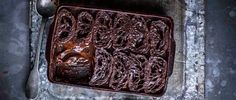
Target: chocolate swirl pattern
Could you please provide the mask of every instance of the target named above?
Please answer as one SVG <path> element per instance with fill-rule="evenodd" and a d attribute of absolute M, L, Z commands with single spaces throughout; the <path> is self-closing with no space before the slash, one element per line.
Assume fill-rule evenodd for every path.
<path fill-rule="evenodd" d="M 96 47 L 105 47 L 109 44 L 111 40 L 111 36 L 112 20 L 109 14 L 103 11 L 100 12 L 99 11 L 96 17 L 95 24 L 96 25 L 93 32 L 94 34 L 94 43 Z"/>
<path fill-rule="evenodd" d="M 127 88 L 128 76 L 128 67 L 129 67 L 127 63 L 128 59 L 127 55 L 121 52 L 116 52 L 114 55 L 112 65 L 113 66 L 112 71 L 113 71 L 111 77 L 110 81 L 109 86 L 110 87 L 115 90 L 117 91 L 123 89 Z"/>
<path fill-rule="evenodd" d="M 137 93 L 144 93 L 154 95 L 159 95 L 165 91 L 168 77 L 168 67 L 173 65 L 171 60 L 174 54 L 172 53 L 173 49 L 172 24 L 172 20 L 166 17 L 153 16 L 115 11 L 96 9 L 69 6 L 65 6 L 58 9 L 55 19 L 54 27 L 50 46 L 49 73 L 54 73 L 49 75 L 49 79 L 54 82 L 64 83 L 103 89 L 114 91 L 125 91 Z"/>
<path fill-rule="evenodd" d="M 89 83 L 91 85 L 97 85 L 99 86 L 104 85 L 108 85 L 109 79 L 111 75 L 112 71 L 112 58 L 111 54 L 110 54 L 104 49 L 97 49 L 95 55 L 96 56 L 95 65 L 93 76 L 91 79 Z"/>
<path fill-rule="evenodd" d="M 86 37 L 91 34 L 91 32 L 93 27 L 94 21 L 94 17 L 93 19 L 92 15 L 87 12 L 81 12 L 78 16 L 77 26 L 76 31 L 76 35 L 77 39 L 80 40 Z M 77 41 L 79 42 L 81 41 L 79 41 Z"/>
<path fill-rule="evenodd" d="M 149 47 L 146 46 L 149 46 L 147 41 L 147 36 L 148 30 L 146 22 L 143 17 L 138 16 L 134 16 L 131 21 L 131 25 L 132 25 L 129 31 L 128 40 L 128 45 L 129 47 L 133 52 L 145 54 L 149 51 Z"/>
<path fill-rule="evenodd" d="M 68 10 L 64 9 L 62 10 L 58 13 L 58 17 L 59 15 L 60 17 L 59 16 L 57 20 L 56 27 L 56 31 L 55 33 L 56 37 L 60 37 L 54 40 L 57 42 L 61 42 L 63 43 L 69 41 L 69 38 L 70 40 L 73 36 L 73 32 L 75 29 L 76 25 L 76 21 L 73 15 Z"/>
<path fill-rule="evenodd" d="M 143 85 L 145 80 L 144 79 L 144 70 L 145 66 L 144 64 L 143 66 L 144 62 L 140 62 L 140 59 L 142 59 L 141 57 L 139 60 L 139 56 L 140 57 L 143 55 L 138 55 L 136 56 L 130 57 L 130 60 L 128 61 L 129 69 L 129 77 L 128 86 L 130 91 L 134 91 L 139 92 L 144 89 Z M 143 58 L 143 60 L 145 59 L 147 58 Z"/>
<path fill-rule="evenodd" d="M 168 32 L 169 28 L 165 23 L 159 20 L 160 21 L 154 21 L 151 23 L 150 32 L 148 36 L 149 36 L 150 42 L 150 47 L 151 45 L 150 49 L 151 49 L 150 51 L 151 55 L 161 55 L 163 56 L 166 52 L 168 48 L 168 35 L 166 33 Z"/>
<path fill-rule="evenodd" d="M 130 17 L 126 14 L 117 14 L 114 20 L 114 25 L 113 30 L 114 34 L 113 41 L 113 46 L 115 49 L 119 49 L 120 50 L 126 48 L 127 48 L 128 36 L 129 32 L 128 32 L 130 25 Z"/>
<path fill-rule="evenodd" d="M 164 77 L 168 76 L 167 75 L 167 70 L 166 72 L 167 65 L 167 61 L 160 57 L 156 57 L 156 56 L 154 57 L 150 57 L 148 62 L 147 65 L 146 67 L 145 65 L 145 80 L 144 87 L 145 87 L 144 91 L 147 93 L 154 93 L 159 91 L 164 88 L 164 83 L 166 83 L 166 79 Z"/>

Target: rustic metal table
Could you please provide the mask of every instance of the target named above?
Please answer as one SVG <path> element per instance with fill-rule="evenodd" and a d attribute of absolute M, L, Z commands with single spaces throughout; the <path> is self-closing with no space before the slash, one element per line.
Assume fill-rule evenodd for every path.
<path fill-rule="evenodd" d="M 183 16 L 181 22 L 175 22 L 176 26 L 181 26 L 182 38 L 182 47 L 176 50 L 180 52 L 179 55 L 183 54 L 182 58 L 176 58 L 175 62 L 184 64 L 181 68 L 176 70 L 182 70 L 182 87 L 178 84 L 177 88 L 182 92 L 176 94 L 169 91 L 176 86 L 169 86 L 168 90 L 165 96 L 157 99 L 197 99 L 201 99 L 218 100 L 226 99 L 229 100 L 234 100 L 236 97 L 235 77 L 236 73 L 235 64 L 235 56 L 236 48 L 234 44 L 235 42 L 236 8 L 235 9 L 236 3 L 234 0 L 223 0 L 225 1 L 217 0 L 185 0 L 186 4 L 184 7 L 177 6 L 184 10 L 182 12 Z M 29 39 L 31 39 L 31 44 L 34 36 L 37 36 L 37 33 L 41 18 L 34 11 L 31 17 L 35 22 L 28 26 L 28 13 L 30 3 L 26 0 L 1 0 L 0 5 L 2 7 L 0 10 L 0 48 L 1 46 L 0 53 L 1 59 L 0 66 L 0 99 L 11 100 L 26 100 L 24 92 L 25 84 L 30 68 L 29 52 L 34 50 L 29 48 Z M 41 84 L 42 85 L 39 99 L 63 99 L 68 98 L 72 99 L 79 98 L 79 96 L 84 96 L 79 99 L 88 99 L 100 96 L 100 99 L 109 99 L 113 97 L 117 97 L 121 99 L 127 98 L 126 94 L 122 94 L 123 96 L 119 94 L 110 95 L 109 93 L 105 95 L 96 91 L 94 91 L 83 89 L 74 95 L 68 94 L 75 90 L 70 87 L 65 88 L 64 86 L 52 84 L 47 81 L 45 69 L 46 65 L 42 64 L 40 72 L 42 73 Z M 29 26 L 33 26 L 31 29 L 33 33 L 29 34 Z M 170 81 L 174 81 L 175 74 L 172 75 Z M 55 91 L 51 91 L 52 89 L 56 89 L 56 87 L 63 87 Z M 179 13 L 173 14 L 169 16 L 177 16 L 178 18 Z M 178 40 L 180 35 L 174 36 Z M 204 59 L 206 53 L 206 66 Z M 137 96 L 129 96 L 128 97 L 135 98 Z M 140 98 L 151 98 L 149 97 L 137 97 Z M 171 2 L 171 0 L 166 0 L 166 2 Z M 61 93 L 65 93 L 63 98 Z M 204 26 L 206 27 L 205 32 L 204 31 Z M 205 82 L 205 90 L 204 87 L 204 80 Z M 48 21 L 47 27 L 50 23 Z M 43 59 L 41 63 L 44 63 Z M 203 73 L 205 68 L 205 74 Z M 155 1 L 159 0 L 152 0 Z"/>

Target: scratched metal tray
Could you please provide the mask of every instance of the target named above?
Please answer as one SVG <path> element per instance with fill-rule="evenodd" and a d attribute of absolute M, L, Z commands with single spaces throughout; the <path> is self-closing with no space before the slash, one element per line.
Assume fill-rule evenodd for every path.
<path fill-rule="evenodd" d="M 176 51 L 173 72 L 169 79 L 166 93 L 161 97 L 154 98 L 159 99 L 178 99 L 176 100 L 185 99 L 203 99 L 204 97 L 204 46 L 204 10 L 204 6 L 200 6 L 204 4 L 204 0 L 193 2 L 190 0 L 182 0 L 133 0 L 129 2 L 124 0 L 114 0 L 117 1 L 122 1 L 120 2 L 116 2 L 117 5 L 120 3 L 127 3 L 123 8 L 125 10 L 129 9 L 129 5 L 136 4 L 130 10 L 137 10 L 146 12 L 151 13 L 160 14 L 164 14 L 173 18 L 174 22 L 174 38 L 176 42 Z M 128 94 L 124 93 L 115 93 L 111 92 L 94 90 L 51 83 L 48 81 L 47 74 L 47 62 L 45 58 L 45 49 L 48 31 L 53 18 L 49 18 L 51 19 L 46 23 L 46 28 L 44 32 L 43 43 L 41 51 L 39 73 L 40 71 L 40 91 L 39 95 L 36 99 L 54 100 L 55 99 L 112 99 L 128 99 L 126 98 L 135 99 L 153 99 L 154 97 L 135 95 Z M 36 47 L 36 42 L 38 35 L 38 30 L 40 26 L 41 18 L 37 13 L 35 8 L 35 4 L 36 0 L 32 0 L 30 3 L 30 19 L 31 39 L 30 43 L 31 51 L 31 63 L 33 61 Z M 101 3 L 95 2 L 87 2 L 84 4 L 98 5 L 101 7 L 109 7 L 108 4 Z M 114 7 L 114 9 L 119 9 L 119 6 L 110 5 Z M 104 2 L 105 0 L 101 0 Z"/>

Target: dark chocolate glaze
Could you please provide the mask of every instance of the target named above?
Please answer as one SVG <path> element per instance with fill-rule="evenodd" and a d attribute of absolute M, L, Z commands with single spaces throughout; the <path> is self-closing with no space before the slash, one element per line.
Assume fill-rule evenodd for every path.
<path fill-rule="evenodd" d="M 49 36 L 50 43 L 48 42 L 49 49 L 47 53 L 49 65 L 49 80 L 53 82 L 68 84 L 72 84 L 108 90 L 132 92 L 136 93 L 145 94 L 158 95 L 163 94 L 166 88 L 168 76 L 168 71 L 173 65 L 173 60 L 175 47 L 175 43 L 173 39 L 173 35 L 172 31 L 173 27 L 173 22 L 170 18 L 151 15 L 147 15 L 99 9 L 86 8 L 75 6 L 62 6 L 58 8 Z"/>

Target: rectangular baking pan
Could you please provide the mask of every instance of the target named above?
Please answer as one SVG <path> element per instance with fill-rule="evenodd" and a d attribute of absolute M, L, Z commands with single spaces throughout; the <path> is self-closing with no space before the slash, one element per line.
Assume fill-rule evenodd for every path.
<path fill-rule="evenodd" d="M 54 22 L 51 26 L 47 43 L 47 49 L 46 56 L 48 63 L 48 77 L 51 82 L 64 84 L 66 85 L 70 85 L 87 88 L 92 89 L 104 90 L 114 92 L 119 92 L 137 94 L 150 95 L 154 96 L 158 96 L 163 95 L 166 90 L 167 80 L 168 82 L 168 77 L 171 75 L 173 67 L 175 47 L 175 43 L 173 37 L 173 20 L 169 17 L 164 17 L 148 14 L 140 14 L 129 12 L 124 12 L 111 10 L 107 10 L 94 8 L 85 8 L 80 6 L 82 5 L 77 5 L 69 6 L 66 4 L 62 4 L 64 5 L 59 6 L 54 18 Z M 166 70 L 168 75 L 166 75 L 165 80 L 166 80 L 165 85 L 161 90 L 156 93 L 152 94 L 147 94 L 140 92 L 134 92 L 125 90 L 115 91 L 110 88 L 106 87 L 93 86 L 89 85 L 88 86 L 88 82 L 82 82 L 86 79 L 78 80 L 68 80 L 65 78 L 61 78 L 61 79 L 56 76 L 58 76 L 57 71 L 56 72 L 58 66 L 55 66 L 55 60 L 52 60 L 56 57 L 55 56 L 53 52 L 55 52 L 55 49 L 52 47 L 56 46 L 54 44 L 57 28 L 56 24 L 58 15 L 57 15 L 61 10 L 62 9 L 66 9 L 69 11 L 73 11 L 74 14 L 82 10 L 82 11 L 93 12 L 97 12 L 104 11 L 109 13 L 118 14 L 127 14 L 131 16 L 141 16 L 145 18 L 145 19 L 149 19 L 162 20 L 169 28 L 166 33 L 163 34 L 166 35 L 169 37 L 167 41 L 170 41 L 168 42 L 167 42 L 169 46 L 167 52 L 169 52 L 168 56 L 167 57 L 167 61 L 168 65 Z M 75 18 L 78 16 L 74 15 Z M 70 78 L 72 77 L 67 77 Z M 79 82 L 74 82 L 77 81 Z"/>

